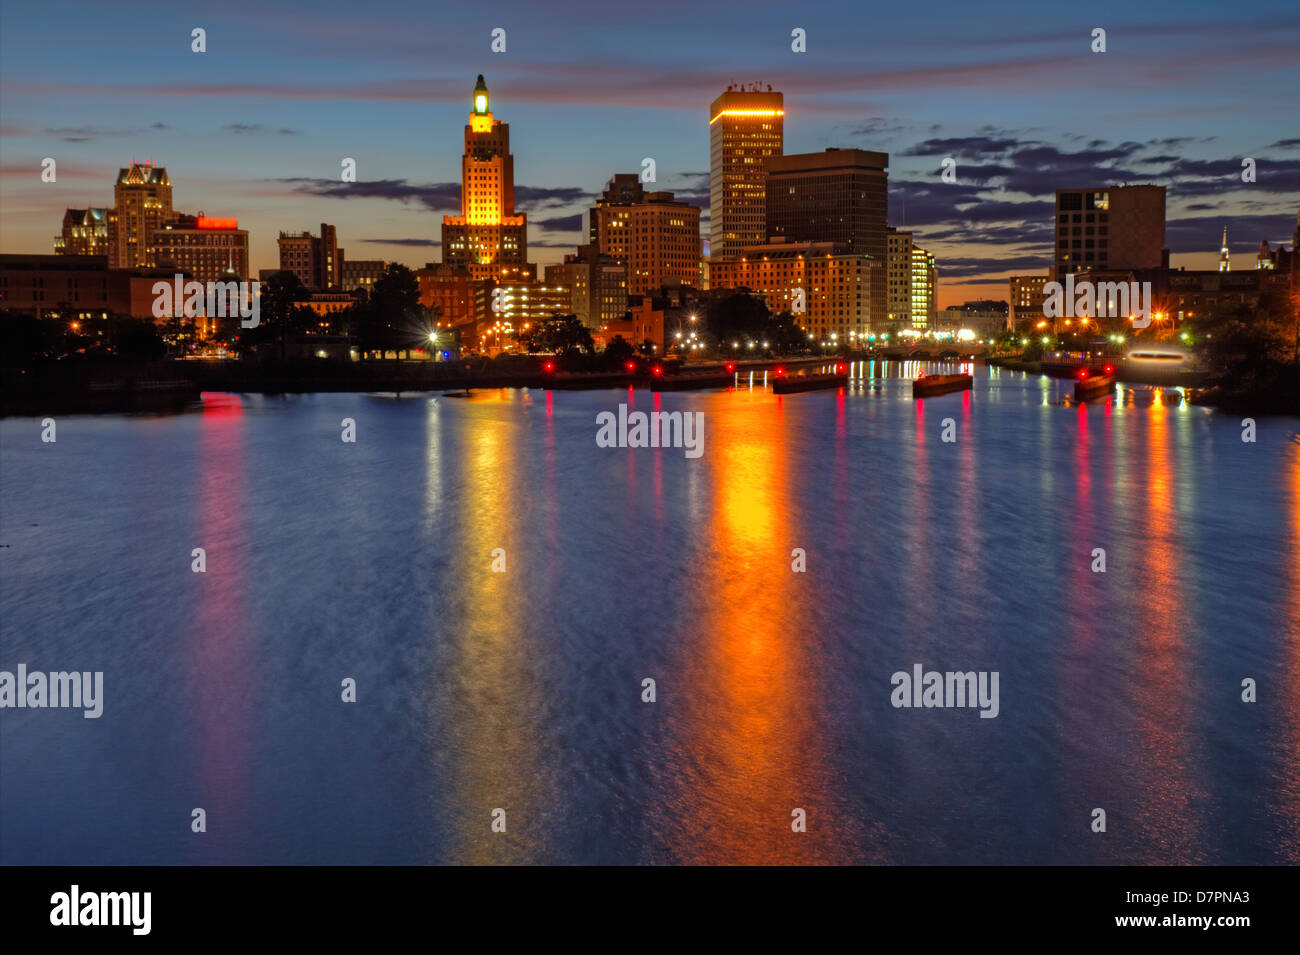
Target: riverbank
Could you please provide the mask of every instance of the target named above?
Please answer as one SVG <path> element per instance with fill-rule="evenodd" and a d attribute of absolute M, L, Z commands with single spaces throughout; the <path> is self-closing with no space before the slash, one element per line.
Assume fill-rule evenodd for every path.
<path fill-rule="evenodd" d="M 392 360 L 358 362 L 321 360 L 256 363 L 236 361 L 168 361 L 144 364 L 54 362 L 1 371 L 0 416 L 178 411 L 198 401 L 202 391 L 258 394 L 462 391 L 499 388 L 551 388 L 559 390 L 583 390 L 643 385 L 666 391 L 725 388 L 734 375 L 801 374 L 827 371 L 836 361 L 932 361 L 866 354 L 837 358 L 817 356 L 684 363 L 636 359 L 612 369 L 590 359 L 565 364 L 551 356 L 512 356 L 505 360 L 467 359 L 451 362 Z M 1210 382 L 1204 372 L 1138 367 L 1118 359 L 1113 362 L 1115 380 L 1126 384 L 1186 388 L 1191 401 L 1236 414 L 1300 414 L 1300 391 L 1294 382 L 1254 379 L 1234 389 Z M 1023 361 L 1017 358 L 988 358 L 986 365 L 1033 375 L 1061 374 L 1041 361 Z"/>
<path fill-rule="evenodd" d="M 781 368 L 795 374 L 831 366 L 836 360 L 819 357 L 681 363 L 637 359 L 611 370 L 589 360 L 565 367 L 552 356 L 517 356 L 504 361 L 470 360 L 435 362 L 417 360 L 349 361 L 308 360 L 279 363 L 248 363 L 236 361 L 175 361 L 133 365 L 57 362 L 4 371 L 0 415 L 78 414 L 152 410 L 181 410 L 206 391 L 242 394 L 341 393 L 456 391 L 499 388 L 553 388 L 559 390 L 583 390 L 648 385 L 662 391 L 726 387 L 736 373 L 770 374 Z"/>

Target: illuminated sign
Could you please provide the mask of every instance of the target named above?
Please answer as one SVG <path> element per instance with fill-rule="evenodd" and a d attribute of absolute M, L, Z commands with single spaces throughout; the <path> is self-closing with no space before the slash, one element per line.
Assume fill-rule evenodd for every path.
<path fill-rule="evenodd" d="M 710 120 L 710 126 L 723 116 L 740 116 L 769 117 L 784 116 L 784 109 L 724 109 Z"/>
<path fill-rule="evenodd" d="M 233 230 L 237 229 L 237 218 L 216 218 L 200 216 L 196 220 L 196 225 L 198 229 L 219 230 Z"/>

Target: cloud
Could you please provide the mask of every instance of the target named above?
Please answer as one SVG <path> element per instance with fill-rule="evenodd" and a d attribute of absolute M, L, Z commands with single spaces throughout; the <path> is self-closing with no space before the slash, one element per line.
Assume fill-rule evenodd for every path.
<path fill-rule="evenodd" d="M 583 217 L 581 213 L 559 216 L 534 220 L 533 224 L 544 230 L 557 231 L 575 231 L 581 228 Z"/>
<path fill-rule="evenodd" d="M 75 143 L 86 142 L 104 138 L 147 136 L 148 132 L 165 130 L 171 128 L 165 123 L 157 122 L 146 127 L 116 128 L 89 126 L 65 127 L 52 127 L 43 129 L 41 135 L 57 137 L 65 142 Z"/>
<path fill-rule="evenodd" d="M 847 134 L 852 137 L 875 138 L 891 138 L 902 133 L 907 127 L 901 120 L 881 116 L 871 117 L 849 130 Z"/>
<path fill-rule="evenodd" d="M 235 135 L 242 135 L 268 133 L 291 136 L 300 134 L 299 130 L 283 127 L 276 129 L 269 128 L 259 123 L 248 124 L 244 123 L 233 123 L 224 125 L 220 128 Z"/>
<path fill-rule="evenodd" d="M 304 178 L 299 177 L 265 180 L 292 185 L 295 192 L 334 199 L 381 199 L 406 203 L 416 202 L 433 211 L 452 211 L 460 208 L 461 183 L 455 182 L 413 184 L 404 179 L 361 181 L 348 183 L 330 179 Z"/>
<path fill-rule="evenodd" d="M 590 202 L 595 198 L 587 190 L 574 187 L 535 187 L 515 185 L 516 206 L 522 208 L 535 206 L 541 208 L 559 208 L 579 202 Z"/>
<path fill-rule="evenodd" d="M 365 238 L 350 240 L 354 242 L 393 245 L 407 247 L 436 247 L 441 245 L 441 241 L 428 238 L 414 238 L 404 237 L 402 238 Z"/>
<path fill-rule="evenodd" d="M 939 271 L 946 277 L 959 277 L 985 275 L 992 271 L 1006 272 L 1010 274 L 1021 274 L 1038 271 L 1050 264 L 1044 257 L 1035 255 L 1012 256 L 1001 255 L 986 257 L 947 257 L 938 262 Z M 1005 277 L 1000 281 L 1006 281 Z"/>

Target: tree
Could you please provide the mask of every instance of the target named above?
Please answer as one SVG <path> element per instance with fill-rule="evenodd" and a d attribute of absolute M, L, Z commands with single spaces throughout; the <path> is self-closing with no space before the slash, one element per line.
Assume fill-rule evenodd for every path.
<path fill-rule="evenodd" d="M 259 316 L 261 322 L 270 326 L 278 326 L 289 319 L 297 302 L 305 300 L 308 296 L 307 291 L 295 273 L 286 270 L 278 272 L 260 284 L 260 297 Z"/>
<path fill-rule="evenodd" d="M 421 307 L 418 281 L 411 269 L 393 262 L 375 283 L 365 303 L 357 307 L 357 331 L 363 351 L 379 351 L 407 349 L 427 344 L 427 326 L 429 322 L 427 311 Z"/>
<path fill-rule="evenodd" d="M 633 358 L 636 352 L 632 345 L 625 340 L 621 335 L 617 335 L 607 344 L 603 351 L 603 355 L 606 365 L 611 367 L 624 365 L 629 360 Z"/>
<path fill-rule="evenodd" d="M 152 321 L 131 319 L 120 319 L 113 323 L 112 332 L 118 357 L 126 360 L 148 362 L 161 360 L 165 352 L 165 344 Z"/>
<path fill-rule="evenodd" d="M 562 356 L 570 354 L 590 354 L 594 352 L 594 342 L 589 331 L 574 314 L 537 322 L 521 340 L 529 353 L 550 352 Z"/>
<path fill-rule="evenodd" d="M 805 351 L 808 345 L 807 335 L 799 326 L 794 315 L 785 312 L 773 316 L 763 302 L 745 289 L 721 297 L 709 310 L 706 323 L 710 334 L 715 337 L 723 351 L 729 353 L 732 342 L 739 342 L 742 348 L 752 341 L 758 344 L 767 342 L 769 351 L 780 354 Z"/>
<path fill-rule="evenodd" d="M 1249 408 L 1276 409 L 1292 413 L 1300 411 L 1300 318 L 1295 297 L 1279 286 L 1265 289 L 1256 305 L 1229 306 L 1210 310 L 1190 322 L 1197 353 L 1207 367 L 1208 383 L 1222 403 Z"/>
<path fill-rule="evenodd" d="M 54 322 L 40 319 L 32 314 L 21 314 L 5 311 L 0 314 L 0 362 L 7 366 L 17 366 L 57 357 L 59 342 L 58 330 Z"/>
<path fill-rule="evenodd" d="M 770 324 L 770 314 L 763 302 L 745 290 L 739 290 L 722 298 L 711 306 L 707 314 L 706 323 L 710 332 L 724 347 L 733 341 L 764 340 Z"/>

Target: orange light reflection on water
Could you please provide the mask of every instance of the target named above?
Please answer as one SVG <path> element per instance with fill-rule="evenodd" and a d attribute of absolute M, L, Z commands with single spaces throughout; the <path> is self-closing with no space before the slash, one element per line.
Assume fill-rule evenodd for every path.
<path fill-rule="evenodd" d="M 780 864 L 833 861 L 845 852 L 824 809 L 833 782 L 827 778 L 817 717 L 818 689 L 808 674 L 819 636 L 803 624 L 798 602 L 808 577 L 791 572 L 791 550 L 800 544 L 790 515 L 794 514 L 790 427 L 783 420 L 785 403 L 763 392 L 729 392 L 719 413 L 709 414 L 708 461 L 717 498 L 709 529 L 712 559 L 699 569 L 700 615 L 690 679 L 681 696 L 688 708 L 677 763 L 694 769 L 678 799 L 687 809 L 683 824 L 692 828 L 674 840 L 686 855 L 681 861 L 714 864 Z M 794 808 L 807 811 L 808 833 L 794 833 L 791 828 Z"/>

